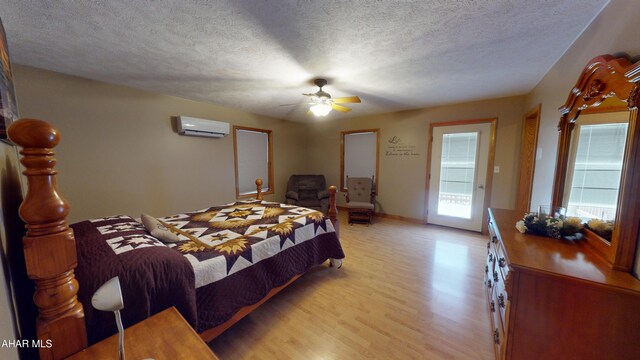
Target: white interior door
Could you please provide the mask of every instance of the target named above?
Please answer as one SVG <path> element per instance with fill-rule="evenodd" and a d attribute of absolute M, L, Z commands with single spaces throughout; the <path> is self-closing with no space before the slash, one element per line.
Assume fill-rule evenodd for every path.
<path fill-rule="evenodd" d="M 427 221 L 430 223 L 480 232 L 482 228 L 483 209 L 491 135 L 491 123 L 444 126 L 437 126 L 433 128 L 433 137 L 431 153 L 431 164 L 429 185 Z"/>

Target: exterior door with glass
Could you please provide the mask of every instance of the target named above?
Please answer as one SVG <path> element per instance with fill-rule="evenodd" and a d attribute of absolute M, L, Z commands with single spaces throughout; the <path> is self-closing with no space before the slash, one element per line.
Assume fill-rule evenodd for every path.
<path fill-rule="evenodd" d="M 488 170 L 492 123 L 485 122 L 460 125 L 450 125 L 434 126 L 432 132 L 431 161 L 429 183 L 427 221 L 428 223 L 481 232 L 484 208 L 487 173 Z"/>

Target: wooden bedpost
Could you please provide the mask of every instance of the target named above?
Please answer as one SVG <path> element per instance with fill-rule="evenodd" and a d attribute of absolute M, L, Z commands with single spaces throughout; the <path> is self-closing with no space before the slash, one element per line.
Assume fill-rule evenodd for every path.
<path fill-rule="evenodd" d="M 65 358 L 87 347 L 87 338 L 82 304 L 77 301 L 78 283 L 73 272 L 77 264 L 75 241 L 73 232 L 68 226 L 66 219 L 69 209 L 65 200 L 57 193 L 55 162 L 53 149 L 59 142 L 59 132 L 47 122 L 31 119 L 22 119 L 13 123 L 8 130 L 9 138 L 21 147 L 21 161 L 25 168 L 23 174 L 27 177 L 28 187 L 26 196 L 20 207 L 19 213 L 26 225 L 27 231 L 23 243 L 27 274 L 35 282 L 36 288 L 33 299 L 39 310 L 36 326 L 36 333 L 43 346 L 39 349 L 41 359 L 58 359 Z M 51 347 L 45 347 L 50 340 Z"/>
<path fill-rule="evenodd" d="M 334 226 L 337 235 L 339 236 L 339 227 L 338 216 L 337 218 L 338 213 L 336 203 L 336 194 L 337 188 L 333 185 L 329 187 L 329 201 L 328 216 L 329 218 L 332 222 Z"/>
<path fill-rule="evenodd" d="M 263 182 L 261 178 L 257 178 L 255 182 L 257 191 L 256 198 L 258 200 L 263 200 L 262 191 L 262 186 Z"/>

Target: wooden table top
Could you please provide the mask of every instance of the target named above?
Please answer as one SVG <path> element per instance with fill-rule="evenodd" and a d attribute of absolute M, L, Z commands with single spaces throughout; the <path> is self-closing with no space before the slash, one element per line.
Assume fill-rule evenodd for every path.
<path fill-rule="evenodd" d="M 157 360 L 168 359 L 218 359 L 208 346 L 185 320 L 175 308 L 172 307 L 126 329 L 124 338 L 125 358 L 130 359 L 147 359 L 151 358 Z M 118 335 L 116 334 L 68 358 L 73 360 L 90 359 L 117 359 Z"/>
<path fill-rule="evenodd" d="M 585 241 L 571 241 L 528 234 L 521 234 L 515 227 L 516 222 L 522 219 L 524 214 L 515 210 L 489 209 L 497 225 L 497 230 L 503 242 L 510 266 L 524 270 L 544 272 L 561 276 L 573 277 L 578 279 L 615 287 L 625 291 L 640 292 L 640 281 L 629 273 L 612 269 L 605 261 L 591 251 Z"/>

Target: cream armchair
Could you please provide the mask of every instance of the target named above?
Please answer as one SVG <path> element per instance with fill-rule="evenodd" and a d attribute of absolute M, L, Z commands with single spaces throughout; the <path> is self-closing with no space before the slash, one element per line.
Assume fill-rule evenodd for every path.
<path fill-rule="evenodd" d="M 374 215 L 375 203 L 375 198 L 374 175 L 370 178 L 364 177 L 347 177 L 347 192 L 345 195 L 347 203 L 346 206 L 348 210 L 348 220 L 349 224 L 356 222 L 371 224 L 373 213 Z"/>

